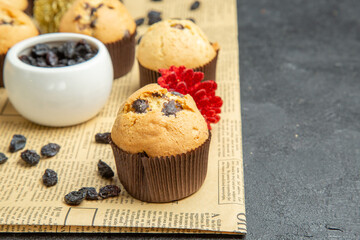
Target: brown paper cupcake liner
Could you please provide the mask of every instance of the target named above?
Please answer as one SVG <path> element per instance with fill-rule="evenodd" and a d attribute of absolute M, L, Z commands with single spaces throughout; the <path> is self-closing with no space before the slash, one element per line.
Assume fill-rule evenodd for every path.
<path fill-rule="evenodd" d="M 139 61 L 138 60 L 140 79 L 140 87 L 142 87 L 148 84 L 155 83 L 157 83 L 157 79 L 162 75 L 157 71 L 155 71 L 147 68 L 141 65 Z M 216 81 L 216 69 L 218 54 L 219 50 L 216 50 L 216 55 L 211 61 L 204 65 L 193 69 L 195 71 L 200 71 L 204 73 L 204 79 L 202 80 L 212 80 Z"/>
<path fill-rule="evenodd" d="M 130 72 L 134 63 L 135 57 L 135 37 L 136 33 L 135 31 L 132 35 L 128 36 L 126 36 L 121 40 L 111 43 L 109 43 L 105 44 L 110 54 L 112 60 L 114 72 L 114 79 L 116 79 L 123 76 L 129 72 Z"/>
<path fill-rule="evenodd" d="M 4 87 L 3 74 L 4 65 L 5 61 L 6 54 L 0 54 L 0 88 Z"/>
<path fill-rule="evenodd" d="M 24 11 L 27 15 L 32 16 L 33 16 L 33 12 L 34 0 L 28 0 L 28 5 L 26 9 Z"/>
<path fill-rule="evenodd" d="M 209 132 L 209 138 L 199 147 L 191 151 L 184 154 L 175 155 L 163 157 L 148 157 L 145 153 L 133 154 L 123 151 L 112 142 L 111 144 L 115 159 L 118 175 L 121 182 L 128 193 L 135 198 L 147 202 L 169 202 L 182 199 L 196 192 L 202 185 L 205 179 L 207 173 L 208 157 L 211 135 Z"/>

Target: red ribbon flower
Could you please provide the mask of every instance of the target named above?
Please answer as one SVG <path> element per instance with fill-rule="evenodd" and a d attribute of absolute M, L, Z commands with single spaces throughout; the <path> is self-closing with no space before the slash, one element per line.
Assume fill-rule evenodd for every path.
<path fill-rule="evenodd" d="M 187 69 L 183 66 L 178 67 L 172 66 L 168 69 L 159 69 L 159 71 L 162 76 L 158 78 L 158 83 L 161 87 L 166 88 L 169 92 L 175 91 L 180 93 L 184 95 L 189 94 L 192 96 L 195 101 L 198 108 L 205 119 L 207 123 L 209 129 L 211 129 L 210 123 L 217 123 L 220 119 L 221 108 L 223 101 L 220 97 L 215 95 L 215 92 L 217 88 L 216 82 L 212 80 L 208 80 L 201 82 L 205 75 L 201 72 L 194 72 L 193 69 Z"/>

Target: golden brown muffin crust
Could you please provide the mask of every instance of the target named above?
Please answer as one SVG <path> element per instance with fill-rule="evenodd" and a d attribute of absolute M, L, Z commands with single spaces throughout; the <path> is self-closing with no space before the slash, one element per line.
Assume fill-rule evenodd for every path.
<path fill-rule="evenodd" d="M 26 0 L 0 0 L 0 4 L 4 4 L 9 6 L 20 10 L 23 11 L 28 7 L 28 1 Z"/>
<path fill-rule="evenodd" d="M 117 0 L 78 0 L 73 3 L 71 8 L 67 11 L 61 20 L 59 31 L 62 32 L 71 32 L 89 35 L 94 37 L 105 43 L 111 43 L 120 40 L 125 36 L 129 36 L 135 32 L 136 25 L 133 19 L 123 4 Z"/>
<path fill-rule="evenodd" d="M 30 37 L 38 35 L 38 31 L 35 26 L 31 19 L 26 14 L 21 11 L 17 9 L 11 8 L 4 5 L 0 5 L 0 54 L 5 54 L 8 50 L 11 47 L 18 42 Z"/>
<path fill-rule="evenodd" d="M 169 92 L 165 89 L 156 84 L 149 84 L 133 93 L 120 108 L 111 133 L 112 141 L 121 149 L 130 153 L 136 153 L 145 152 L 150 157 L 175 155 L 188 152 L 202 145 L 209 136 L 207 125 L 204 118 L 196 107 L 196 104 L 190 95 L 181 95 Z M 134 108 L 134 101 L 147 101 L 147 108 L 145 109 L 146 104 L 139 108 Z"/>
<path fill-rule="evenodd" d="M 152 70 L 156 71 L 161 68 L 168 68 L 173 65 L 178 67 L 182 65 L 188 68 L 196 68 L 206 64 L 213 60 L 216 55 L 218 45 L 212 45 L 207 38 L 201 29 L 191 21 L 187 20 L 165 20 L 152 25 L 143 36 L 138 48 L 137 58 L 141 65 Z"/>

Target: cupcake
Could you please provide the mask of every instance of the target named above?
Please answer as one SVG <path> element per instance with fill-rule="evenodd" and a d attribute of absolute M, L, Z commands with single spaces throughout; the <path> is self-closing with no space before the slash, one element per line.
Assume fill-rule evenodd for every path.
<path fill-rule="evenodd" d="M 165 20 L 157 23 L 151 26 L 143 36 L 138 47 L 137 58 L 139 64 L 140 76 L 140 86 L 143 86 L 149 83 L 155 83 L 160 75 L 158 70 L 164 68 L 168 68 L 173 65 L 177 67 L 183 65 L 187 68 L 191 68 L 197 71 L 202 71 L 205 75 L 205 79 L 215 80 L 216 74 L 216 68 L 217 56 L 219 48 L 217 43 L 211 44 L 205 35 L 199 27 L 189 20 Z"/>
<path fill-rule="evenodd" d="M 58 32 L 59 28 L 60 21 L 62 17 L 65 13 L 71 6 L 74 0 L 36 0 L 34 3 L 34 18 L 37 23 L 39 28 L 42 33 L 47 33 Z"/>
<path fill-rule="evenodd" d="M 71 7 L 61 19 L 59 30 L 61 32 L 71 32 L 89 35 L 98 39 L 104 43 L 108 49 L 112 59 L 114 70 L 114 77 L 118 78 L 129 72 L 133 66 L 135 54 L 135 41 L 136 25 L 133 19 L 127 10 L 121 2 L 117 0 L 78 0 L 73 3 Z"/>
<path fill-rule="evenodd" d="M 156 84 L 150 84 L 134 92 L 120 108 L 111 132 L 111 144 L 115 158 L 118 175 L 121 182 L 129 194 L 140 200 L 148 202 L 169 202 L 184 198 L 196 192 L 201 186 L 205 179 L 207 171 L 208 155 L 211 136 L 204 118 L 199 111 L 192 97 L 175 92 L 170 92 Z"/>
<path fill-rule="evenodd" d="M 29 16 L 28 16 L 23 12 L 14 8 L 9 7 L 5 5 L 0 5 L 0 87 L 3 87 L 3 67 L 6 54 L 9 48 L 15 44 L 27 38 L 32 37 L 38 35 L 38 31 L 36 27 L 32 21 Z"/>

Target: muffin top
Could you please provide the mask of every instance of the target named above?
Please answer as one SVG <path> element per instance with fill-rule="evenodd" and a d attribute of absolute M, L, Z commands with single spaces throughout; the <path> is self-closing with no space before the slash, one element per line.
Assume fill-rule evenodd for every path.
<path fill-rule="evenodd" d="M 182 65 L 188 68 L 196 68 L 204 65 L 211 61 L 216 56 L 217 44 L 211 44 L 201 29 L 191 21 L 187 20 L 165 20 L 152 25 L 143 36 L 139 45 L 137 57 L 141 65 L 145 67 L 156 71 L 161 68 L 168 68 L 173 65 L 178 67 Z"/>
<path fill-rule="evenodd" d="M 104 43 L 111 43 L 120 40 L 124 37 L 129 36 L 135 32 L 136 25 L 133 19 L 123 4 L 118 0 L 76 0 L 62 18 L 60 23 L 59 32 L 71 32 L 84 34 L 92 36 L 98 39 Z"/>
<path fill-rule="evenodd" d="M 18 42 L 30 37 L 38 35 L 38 31 L 36 27 L 30 18 L 30 17 L 21 11 L 4 5 L 0 5 L 0 54 L 7 53 L 8 49 Z"/>
<path fill-rule="evenodd" d="M 24 11 L 28 6 L 28 1 L 26 0 L 0 0 L 0 4 L 5 4 L 11 7 Z"/>
<path fill-rule="evenodd" d="M 121 149 L 130 153 L 138 153 L 145 152 L 150 157 L 175 155 L 185 153 L 194 149 L 200 146 L 207 140 L 209 135 L 207 125 L 204 118 L 199 111 L 193 99 L 190 95 L 182 95 L 176 92 L 170 92 L 156 84 L 149 84 L 133 93 L 121 106 L 111 132 L 112 141 Z"/>
<path fill-rule="evenodd" d="M 58 32 L 59 28 L 60 21 L 62 17 L 67 11 L 71 6 L 74 0 L 36 0 L 34 3 L 34 11 L 33 15 L 42 33 Z"/>

